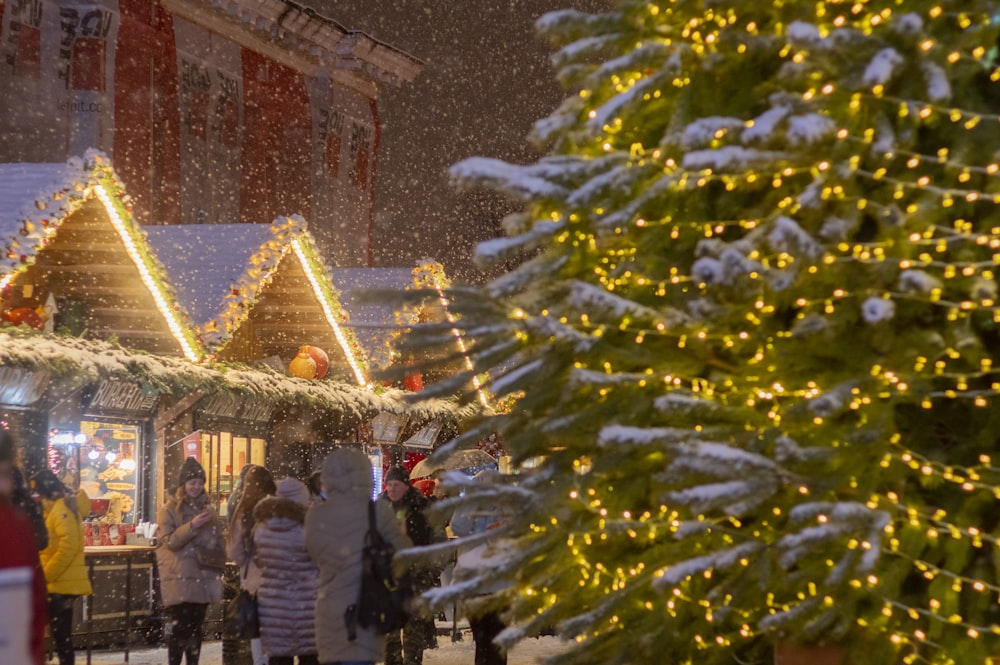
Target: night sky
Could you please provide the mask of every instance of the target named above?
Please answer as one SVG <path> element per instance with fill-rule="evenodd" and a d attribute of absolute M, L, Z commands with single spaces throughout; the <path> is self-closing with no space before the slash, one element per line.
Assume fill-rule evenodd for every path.
<path fill-rule="evenodd" d="M 535 120 L 545 117 L 564 97 L 547 59 L 553 49 L 534 32 L 534 20 L 547 11 L 569 7 L 596 12 L 608 6 L 611 0 L 395 0 L 391 3 L 366 0 L 307 0 L 306 4 L 349 29 L 358 29 L 425 62 L 425 68 L 415 81 L 397 89 L 387 87 L 380 93 L 379 112 L 383 127 L 376 185 L 376 266 L 410 266 L 425 256 L 442 262 L 453 281 L 480 281 L 488 276 L 473 266 L 471 256 L 476 242 L 501 235 L 500 220 L 513 209 L 511 203 L 493 192 L 460 192 L 448 183 L 447 168 L 468 156 L 489 156 L 525 164 L 542 154 L 530 146 L 527 137 Z"/>

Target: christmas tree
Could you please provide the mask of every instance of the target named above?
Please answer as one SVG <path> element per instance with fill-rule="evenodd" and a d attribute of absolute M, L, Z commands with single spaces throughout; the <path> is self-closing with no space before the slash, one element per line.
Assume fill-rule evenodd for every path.
<path fill-rule="evenodd" d="M 470 490 L 464 501 L 510 502 L 509 520 L 499 533 L 513 544 L 503 565 L 483 574 L 509 583 L 494 604 L 509 603 L 507 644 L 549 628 L 576 642 L 558 663 L 768 663 L 776 643 L 842 645 L 853 663 L 983 663 L 1000 652 L 1000 584 L 997 573 L 1000 471 L 992 462 L 1000 432 L 997 270 L 1000 242 L 1000 3 L 977 0 L 690 0 L 624 1 L 600 16 L 565 10 L 543 16 L 538 27 L 555 45 L 553 61 L 569 95 L 553 115 L 536 123 L 536 139 L 552 146 L 549 156 L 525 166 L 475 157 L 452 168 L 465 185 L 495 187 L 524 201 L 524 211 L 505 220 L 506 238 L 480 244 L 476 256 L 487 265 L 517 260 L 518 266 L 484 287 L 449 290 L 454 323 L 413 336 L 414 345 L 461 332 L 486 388 L 514 405 L 465 434 L 455 446 L 498 431 L 515 464 L 532 463 L 511 484 Z M 445 393 L 471 377 L 464 374 L 430 388 Z"/>

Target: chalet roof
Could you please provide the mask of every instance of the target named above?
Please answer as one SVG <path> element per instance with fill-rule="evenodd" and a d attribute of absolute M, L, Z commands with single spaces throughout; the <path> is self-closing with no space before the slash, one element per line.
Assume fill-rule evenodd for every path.
<path fill-rule="evenodd" d="M 416 262 L 415 268 L 386 267 L 378 268 L 332 268 L 332 279 L 341 293 L 341 301 L 350 314 L 349 326 L 365 346 L 372 366 L 384 369 L 394 364 L 393 338 L 407 327 L 423 320 L 446 320 L 451 318 L 443 293 L 451 284 L 441 264 L 429 257 Z M 431 292 L 430 299 L 417 306 L 411 306 L 395 296 L 384 302 L 377 300 L 377 291 L 410 291 Z M 472 366 L 462 337 L 456 333 L 455 342 L 467 368 L 471 370 Z M 473 383 L 478 393 L 481 404 L 487 407 L 487 396 L 475 378 Z"/>
<path fill-rule="evenodd" d="M 277 218 L 271 225 L 247 223 L 155 226 L 146 227 L 146 237 L 176 288 L 179 300 L 199 327 L 202 338 L 213 353 L 221 353 L 232 343 L 241 327 L 246 327 L 257 312 L 264 310 L 252 323 L 258 330 L 261 345 L 272 344 L 271 349 L 284 349 L 287 356 L 312 335 L 339 346 L 343 360 L 359 383 L 366 383 L 366 360 L 363 348 L 343 324 L 349 316 L 339 301 L 339 294 L 330 279 L 329 268 L 322 262 L 304 218 L 296 215 Z M 278 273 L 293 263 L 297 265 L 296 278 Z M 295 334 L 294 343 L 281 345 L 275 340 Z"/>
<path fill-rule="evenodd" d="M 164 265 L 180 302 L 196 325 L 203 328 L 214 320 L 221 318 L 226 300 L 231 298 L 232 291 L 246 279 L 252 256 L 259 252 L 266 252 L 268 243 L 275 239 L 275 232 L 267 224 L 239 224 L 179 225 L 145 226 L 143 230 L 157 257 Z M 224 335 L 220 331 L 203 336 L 210 346 Z M 260 285 L 248 280 L 248 287 L 255 290 Z"/>
<path fill-rule="evenodd" d="M 392 361 L 388 356 L 390 343 L 400 325 L 397 320 L 396 309 L 392 303 L 375 302 L 365 297 L 365 292 L 371 290 L 390 290 L 401 291 L 413 286 L 412 269 L 397 267 L 373 268 L 337 268 L 331 269 L 332 280 L 341 294 L 340 300 L 350 316 L 349 325 L 374 365 L 385 367 Z"/>
<path fill-rule="evenodd" d="M 377 84 L 401 85 L 414 80 L 424 66 L 420 60 L 361 31 L 350 30 L 310 8 L 290 0 L 160 0 L 168 10 L 193 22 L 224 35 L 249 49 L 264 53 L 275 60 L 311 75 L 323 70 L 331 77 L 374 97 Z"/>
<path fill-rule="evenodd" d="M 55 164 L 0 164 L 0 295 L 13 296 L 7 289 L 21 282 L 85 304 L 91 319 L 108 336 L 130 336 L 138 347 L 163 352 L 181 353 L 191 361 L 200 358 L 205 351 L 179 305 L 161 267 L 150 254 L 140 230 L 130 213 L 129 198 L 104 154 L 91 149 L 82 157 Z"/>

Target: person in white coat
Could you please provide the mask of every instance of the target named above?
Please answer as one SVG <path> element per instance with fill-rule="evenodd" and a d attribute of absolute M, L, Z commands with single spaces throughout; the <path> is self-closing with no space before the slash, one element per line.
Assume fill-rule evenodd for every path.
<path fill-rule="evenodd" d="M 319 570 L 315 616 L 316 637 L 319 659 L 324 665 L 335 663 L 342 665 L 369 665 L 384 659 L 384 637 L 360 626 L 355 626 L 356 635 L 351 639 L 348 629 L 348 608 L 358 602 L 361 582 L 362 554 L 368 523 L 368 504 L 372 499 L 374 486 L 372 466 L 367 456 L 359 450 L 351 448 L 338 448 L 328 456 L 323 465 L 322 481 L 327 500 L 312 507 L 306 515 L 305 534 L 307 551 Z M 398 550 L 412 546 L 388 502 L 378 501 L 376 505 L 376 526 L 381 536 Z"/>

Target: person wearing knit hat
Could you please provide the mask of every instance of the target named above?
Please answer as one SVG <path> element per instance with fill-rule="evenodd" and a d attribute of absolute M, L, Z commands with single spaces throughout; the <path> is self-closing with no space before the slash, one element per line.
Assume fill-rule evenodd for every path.
<path fill-rule="evenodd" d="M 306 551 L 304 524 L 311 496 L 306 484 L 293 477 L 286 477 L 276 481 L 276 494 L 264 498 L 255 505 L 253 515 L 256 526 L 253 531 L 254 556 L 261 575 L 257 598 L 261 645 L 270 665 L 291 665 L 297 656 L 299 665 L 318 665 L 315 631 L 315 608 L 318 571 Z"/>
<path fill-rule="evenodd" d="M 385 478 L 386 486 L 391 481 L 397 481 L 410 485 L 410 478 L 409 473 L 402 465 L 394 465 L 389 468 L 386 473 Z"/>
<path fill-rule="evenodd" d="M 276 482 L 276 496 L 285 498 L 304 506 L 308 506 L 310 498 L 310 492 L 306 484 L 293 477 L 289 476 L 281 479 Z"/>
<path fill-rule="evenodd" d="M 184 486 L 189 480 L 196 479 L 201 479 L 204 483 L 207 479 L 206 472 L 200 463 L 193 457 L 188 457 L 182 465 L 179 473 L 178 486 Z"/>
<path fill-rule="evenodd" d="M 50 633 L 60 665 L 74 665 L 75 655 L 72 640 L 73 615 L 75 602 L 79 597 L 93 594 L 84 552 L 84 531 L 82 519 L 90 513 L 90 501 L 83 492 L 76 495 L 64 485 L 52 470 L 45 468 L 33 477 L 34 487 L 42 498 L 42 511 L 48 535 L 48 544 L 39 554 L 48 592 L 48 609 Z"/>
<path fill-rule="evenodd" d="M 8 598 L 16 598 L 16 602 L 0 604 L 0 623 L 7 628 L 8 639 L 0 643 L 0 663 L 27 663 L 42 665 L 45 661 L 44 631 L 47 624 L 46 605 L 46 583 L 41 567 L 32 525 L 27 517 L 9 501 L 14 488 L 13 475 L 15 456 L 14 439 L 8 432 L 0 428 L 0 522 L 3 526 L 3 537 L 0 541 L 0 573 Z"/>
<path fill-rule="evenodd" d="M 414 546 L 425 546 L 445 539 L 444 534 L 436 531 L 426 518 L 426 510 L 430 502 L 421 492 L 410 483 L 409 473 L 403 466 L 393 465 L 386 473 L 385 489 L 379 501 L 387 501 L 400 521 L 404 524 L 406 532 Z M 387 633 L 385 641 L 385 665 L 419 665 L 422 661 L 424 648 L 436 647 L 436 634 L 434 630 L 433 616 L 426 611 L 412 615 L 401 630 Z M 418 595 L 436 585 L 440 571 L 435 567 L 414 563 L 408 570 L 414 593 Z"/>
<path fill-rule="evenodd" d="M 183 658 L 188 665 L 197 665 L 200 657 L 203 625 L 208 605 L 222 601 L 222 573 L 225 557 L 222 522 L 213 508 L 205 487 L 206 475 L 204 469 L 196 459 L 188 457 L 183 463 L 178 475 L 179 485 L 173 499 L 160 508 L 158 515 L 159 530 L 156 554 L 162 599 L 168 622 L 168 665 L 180 665 Z"/>

